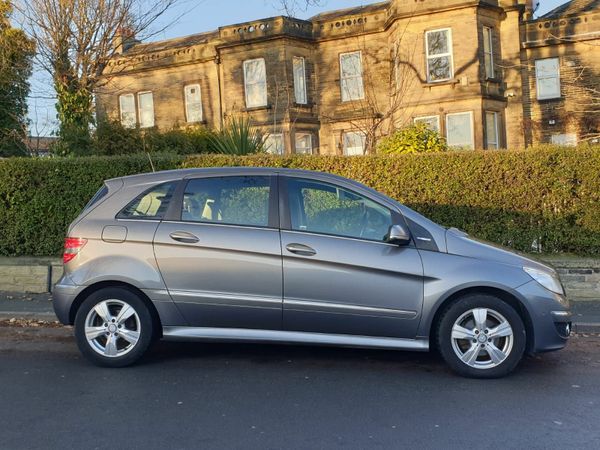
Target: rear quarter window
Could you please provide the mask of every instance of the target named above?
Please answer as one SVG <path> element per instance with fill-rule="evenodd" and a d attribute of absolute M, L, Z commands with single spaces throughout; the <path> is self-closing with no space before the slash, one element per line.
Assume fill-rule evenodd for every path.
<path fill-rule="evenodd" d="M 84 212 L 93 206 L 106 196 L 108 193 L 108 187 L 104 184 L 94 195 L 91 199 L 86 205 L 83 209 Z"/>
<path fill-rule="evenodd" d="M 164 217 L 171 199 L 175 190 L 176 182 L 169 182 L 152 187 L 138 196 L 127 205 L 117 216 L 117 218 L 124 219 L 137 219 L 160 220 Z"/>

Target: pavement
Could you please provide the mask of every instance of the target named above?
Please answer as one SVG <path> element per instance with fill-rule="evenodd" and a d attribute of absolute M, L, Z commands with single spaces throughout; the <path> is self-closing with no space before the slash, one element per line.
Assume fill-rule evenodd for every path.
<path fill-rule="evenodd" d="M 0 291 L 0 319 L 23 318 L 45 321 L 55 321 L 56 319 L 52 306 L 52 299 L 51 294 L 29 294 L 5 292 Z M 600 333 L 600 296 L 598 300 L 574 300 L 571 302 L 573 313 L 573 331 L 577 333 Z"/>

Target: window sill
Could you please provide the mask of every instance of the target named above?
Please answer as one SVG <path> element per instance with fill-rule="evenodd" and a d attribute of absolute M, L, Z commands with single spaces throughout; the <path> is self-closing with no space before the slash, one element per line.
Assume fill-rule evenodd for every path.
<path fill-rule="evenodd" d="M 298 108 L 302 108 L 309 109 L 313 107 L 315 105 L 312 103 L 298 103 L 294 102 L 293 105 L 294 107 Z"/>
<path fill-rule="evenodd" d="M 242 110 L 245 112 L 251 112 L 265 110 L 271 110 L 273 106 L 269 105 L 263 105 L 265 106 L 247 107 Z"/>
<path fill-rule="evenodd" d="M 425 88 L 431 88 L 437 86 L 447 86 L 451 85 L 452 86 L 460 83 L 460 80 L 455 78 L 450 79 L 438 81 L 429 81 L 425 83 L 422 83 L 422 87 Z"/>
<path fill-rule="evenodd" d="M 537 101 L 540 103 L 550 103 L 563 100 L 563 97 L 561 96 L 557 96 L 559 97 L 543 98 L 537 98 Z"/>

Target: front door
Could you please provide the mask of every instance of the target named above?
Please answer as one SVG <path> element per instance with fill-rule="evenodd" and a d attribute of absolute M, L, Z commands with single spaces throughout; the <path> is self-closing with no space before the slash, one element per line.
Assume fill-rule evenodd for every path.
<path fill-rule="evenodd" d="M 276 177 L 266 176 L 220 176 L 192 179 L 188 180 L 181 201 L 181 220 L 163 221 L 158 228 L 154 241 L 156 258 L 168 291 L 190 326 L 268 329 L 281 329 L 282 303 L 282 263 L 278 223 Z"/>
<path fill-rule="evenodd" d="M 306 178 L 286 177 L 282 194 L 286 207 L 282 238 L 284 285 L 283 327 L 287 330 L 358 335 L 415 338 L 423 302 L 423 268 L 418 250 L 411 245 L 402 247 L 384 242 L 384 238 L 393 223 L 402 223 L 403 219 L 400 214 L 354 191 L 331 184 Z"/>

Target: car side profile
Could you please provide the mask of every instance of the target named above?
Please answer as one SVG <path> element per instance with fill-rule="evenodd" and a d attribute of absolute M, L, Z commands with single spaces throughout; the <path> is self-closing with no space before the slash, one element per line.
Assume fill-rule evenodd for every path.
<path fill-rule="evenodd" d="M 54 310 L 62 323 L 74 325 L 78 347 L 87 358 L 100 366 L 121 367 L 137 362 L 155 339 L 212 341 L 293 343 L 426 351 L 435 347 L 453 370 L 465 376 L 487 378 L 504 376 L 516 368 L 524 354 L 562 349 L 566 344 L 571 328 L 569 304 L 555 270 L 541 263 L 474 239 L 459 230 L 443 228 L 394 200 L 355 181 L 326 173 L 274 168 L 210 168 L 160 172 L 108 180 L 70 226 L 65 243 L 64 274 L 54 288 Z"/>

